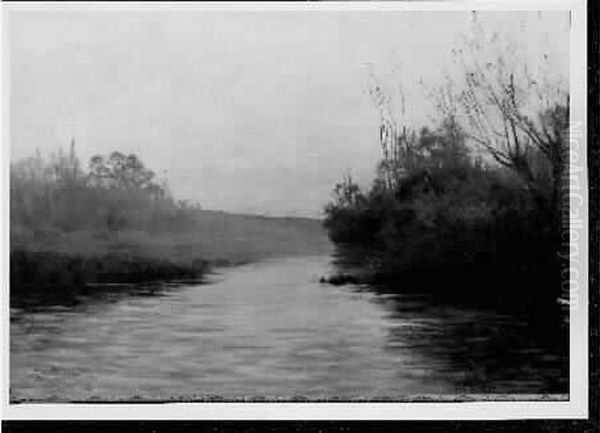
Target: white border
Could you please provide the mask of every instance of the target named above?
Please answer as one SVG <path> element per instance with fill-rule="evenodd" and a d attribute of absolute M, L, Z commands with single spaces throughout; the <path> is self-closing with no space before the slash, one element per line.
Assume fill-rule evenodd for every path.
<path fill-rule="evenodd" d="M 96 419 L 207 420 L 211 419 L 278 420 L 300 419 L 313 420 L 388 420 L 533 419 L 588 418 L 588 244 L 587 143 L 587 13 L 585 0 L 528 0 L 458 1 L 394 2 L 325 2 L 318 3 L 268 2 L 215 2 L 197 3 L 175 2 L 162 3 L 112 2 L 41 2 L 21 3 L 3 2 L 0 6 L 0 20 L 2 27 L 3 66 L 0 70 L 2 84 L 2 145 L 0 151 L 2 162 L 1 217 L 3 253 L 0 268 L 2 279 L 2 336 L 4 340 L 2 356 L 1 395 L 2 420 L 53 419 Z M 246 10 L 377 11 L 528 10 L 572 10 L 572 26 L 570 88 L 571 94 L 571 119 L 584 121 L 584 136 L 580 140 L 580 160 L 585 172 L 582 179 L 585 223 L 580 235 L 580 255 L 579 304 L 579 311 L 571 315 L 570 338 L 570 401 L 467 402 L 356 403 L 200 403 L 128 404 L 9 404 L 8 393 L 9 365 L 8 248 L 8 199 L 9 123 L 7 49 L 7 10 L 41 10 L 50 8 L 57 10 L 141 10 L 156 11 L 189 9 L 204 10 Z M 579 206 L 571 196 L 571 206 Z"/>

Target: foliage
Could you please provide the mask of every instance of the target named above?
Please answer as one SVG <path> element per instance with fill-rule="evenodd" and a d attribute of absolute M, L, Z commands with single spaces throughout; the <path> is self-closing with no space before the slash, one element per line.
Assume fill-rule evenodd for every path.
<path fill-rule="evenodd" d="M 488 166 L 471 157 L 465 142 L 465 134 L 447 118 L 434 130 L 422 129 L 413 146 L 417 158 L 402 177 L 397 180 L 393 189 L 380 174 L 366 193 L 347 180 L 336 187 L 336 199 L 326 207 L 325 225 L 332 240 L 339 245 L 352 245 L 362 248 L 375 264 L 374 278 L 387 282 L 404 282 L 403 290 L 410 290 L 409 286 L 423 290 L 440 290 L 446 288 L 456 295 L 461 291 L 485 296 L 493 291 L 505 294 L 518 292 L 524 283 L 532 283 L 528 296 L 539 302 L 559 297 L 556 268 L 557 232 L 552 228 L 547 209 L 540 208 L 524 179 L 508 167 Z M 538 286 L 541 281 L 551 281 L 553 286 L 541 293 Z M 352 200 L 345 199 L 350 191 Z"/>
<path fill-rule="evenodd" d="M 82 171 L 72 142 L 70 152 L 65 156 L 61 149 L 44 159 L 39 151 L 35 156 L 12 163 L 10 173 L 10 210 L 11 226 L 36 231 L 62 231 L 67 232 L 79 230 L 104 229 L 115 231 L 131 228 L 153 231 L 184 228 L 189 226 L 195 208 L 183 202 L 177 202 L 167 194 L 166 184 L 160 185 L 153 181 L 154 173 L 147 169 L 137 156 L 113 152 L 106 158 L 97 155 L 91 158 L 88 174 Z"/>
<path fill-rule="evenodd" d="M 448 79 L 448 83 L 434 92 L 438 108 L 444 116 L 461 119 L 462 127 L 468 139 L 487 153 L 496 163 L 513 171 L 521 177 L 540 207 L 546 207 L 554 224 L 558 224 L 561 178 L 567 166 L 568 137 L 567 133 L 570 105 L 567 79 L 561 76 L 554 76 L 548 68 L 548 53 L 540 52 L 539 58 L 525 60 L 519 57 L 520 51 L 516 41 L 509 38 L 503 38 L 497 33 L 488 34 L 478 22 L 474 21 L 472 32 L 454 52 L 456 62 L 463 71 L 462 83 L 457 84 Z M 535 60 L 538 74 L 533 74 L 531 60 Z"/>
<path fill-rule="evenodd" d="M 85 293 L 92 284 L 138 283 L 146 281 L 189 278 L 201 278 L 209 265 L 203 260 L 190 258 L 185 261 L 175 261 L 156 257 L 115 252 L 93 255 L 70 254 L 42 251 L 13 250 L 10 255 L 11 273 L 10 272 L 11 306 L 24 306 L 70 302 L 75 302 L 77 296 Z"/>
<path fill-rule="evenodd" d="M 411 125 L 404 94 L 400 88 L 400 104 L 392 100 L 393 92 L 374 77 L 369 91 L 380 117 L 380 144 L 382 156 L 373 185 L 366 193 L 348 184 L 343 190 L 353 190 L 353 202 L 335 200 L 326 207 L 325 225 L 332 240 L 347 249 L 348 245 L 363 249 L 377 279 L 395 284 L 401 282 L 404 291 L 417 286 L 419 290 L 448 291 L 453 297 L 464 291 L 470 298 L 487 296 L 491 293 L 516 296 L 523 304 L 555 303 L 560 294 L 560 201 L 568 148 L 569 94 L 566 79 L 549 68 L 548 53 L 522 51 L 511 36 L 487 32 L 475 18 L 472 31 L 453 52 L 459 76 L 446 76 L 446 82 L 429 93 L 441 119 L 436 129 L 423 128 L 418 132 Z"/>
<path fill-rule="evenodd" d="M 124 189 L 134 189 L 143 190 L 158 198 L 164 198 L 166 193 L 165 189 L 153 181 L 155 176 L 154 172 L 146 168 L 142 161 L 134 154 L 125 155 L 120 152 L 114 151 L 107 158 L 101 155 L 97 155 L 91 158 L 89 165 L 88 185 L 96 187 Z"/>

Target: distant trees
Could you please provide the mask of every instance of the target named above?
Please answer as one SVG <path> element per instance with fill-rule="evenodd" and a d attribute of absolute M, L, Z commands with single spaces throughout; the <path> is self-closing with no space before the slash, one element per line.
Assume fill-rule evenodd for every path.
<path fill-rule="evenodd" d="M 11 179 L 10 214 L 13 227 L 28 230 L 45 231 L 50 230 L 67 231 L 97 229 L 119 230 L 127 227 L 148 230 L 183 227 L 191 220 L 198 207 L 183 201 L 176 201 L 170 196 L 165 182 L 156 182 L 154 173 L 134 154 L 127 155 L 116 151 L 106 156 L 96 155 L 90 159 L 88 173 L 84 172 L 75 153 L 75 144 L 72 140 L 69 153 L 65 155 L 61 149 L 45 159 L 38 150 L 35 156 L 11 163 L 10 175 Z"/>
<path fill-rule="evenodd" d="M 34 156 L 10 163 L 10 212 L 11 222 L 20 225 L 41 227 L 48 224 L 53 216 L 62 215 L 56 222 L 57 226 L 64 226 L 66 220 L 75 220 L 79 218 L 79 210 L 76 206 L 68 210 L 68 198 L 77 196 L 85 186 L 85 176 L 81 170 L 78 158 L 76 157 L 74 141 L 72 140 L 69 153 L 65 154 L 61 149 L 44 158 L 39 149 Z"/>
<path fill-rule="evenodd" d="M 34 156 L 22 159 L 11 163 L 10 168 L 11 180 L 11 184 L 30 183 L 34 183 L 59 184 L 63 186 L 73 186 L 79 183 L 83 178 L 83 174 L 81 169 L 79 160 L 75 153 L 75 143 L 72 139 L 68 155 L 61 149 L 50 154 L 46 160 L 43 156 L 38 148 Z"/>
<path fill-rule="evenodd" d="M 94 187 L 115 188 L 131 188 L 144 190 L 160 198 L 165 196 L 165 189 L 153 181 L 155 174 L 152 170 L 147 169 L 143 163 L 136 155 L 132 154 L 126 155 L 120 152 L 114 151 L 107 157 L 100 155 L 93 156 L 90 160 L 89 167 L 88 184 Z"/>

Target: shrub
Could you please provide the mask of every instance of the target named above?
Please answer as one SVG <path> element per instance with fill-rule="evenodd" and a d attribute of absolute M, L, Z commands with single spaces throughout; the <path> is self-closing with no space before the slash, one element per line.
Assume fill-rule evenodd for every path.
<path fill-rule="evenodd" d="M 554 302 L 559 295 L 559 268 L 557 262 L 558 235 L 548 208 L 541 207 L 523 179 L 516 173 L 505 167 L 488 167 L 465 156 L 464 144 L 454 142 L 449 152 L 438 148 L 438 154 L 422 157 L 389 187 L 390 183 L 377 178 L 368 192 L 364 193 L 348 179 L 336 187 L 333 200 L 326 208 L 325 225 L 333 242 L 363 248 L 367 255 L 376 257 L 375 280 L 391 282 L 404 282 L 402 290 L 411 290 L 410 285 L 419 290 L 464 292 L 471 296 L 487 296 L 492 293 L 520 295 L 524 302 Z M 419 140 L 432 141 L 431 132 L 424 130 Z M 450 143 L 449 137 L 442 137 L 437 142 Z"/>
<path fill-rule="evenodd" d="M 115 231 L 132 228 L 150 231 L 172 230 L 189 226 L 194 219 L 193 215 L 197 208 L 184 202 L 176 202 L 167 192 L 166 184 L 160 185 L 153 181 L 154 175 L 135 155 L 126 156 L 114 151 L 107 159 L 97 155 L 91 159 L 89 173 L 82 172 L 73 145 L 67 157 L 61 150 L 44 159 L 39 152 L 35 156 L 12 163 L 10 175 L 10 207 L 11 229 L 25 228 L 31 230 L 53 230 L 64 232 L 93 229 Z"/>

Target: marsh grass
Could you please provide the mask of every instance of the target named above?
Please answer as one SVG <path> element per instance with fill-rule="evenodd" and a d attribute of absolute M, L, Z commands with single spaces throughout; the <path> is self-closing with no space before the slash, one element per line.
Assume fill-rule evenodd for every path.
<path fill-rule="evenodd" d="M 303 218 L 273 218 L 203 210 L 199 206 L 176 200 L 171 196 L 164 180 L 161 184 L 148 182 L 152 175 L 137 158 L 135 168 L 143 171 L 145 182 L 142 187 L 116 181 L 104 172 L 103 179 L 90 181 L 92 172 L 84 173 L 72 147 L 69 155 L 59 152 L 45 158 L 40 154 L 11 164 L 10 227 L 10 283 L 11 303 L 20 302 L 33 293 L 42 294 L 47 299 L 89 290 L 90 284 L 102 291 L 101 284 L 130 283 L 164 280 L 201 278 L 211 267 L 244 263 L 275 256 L 321 253 L 329 250 L 330 245 L 319 221 Z M 117 162 L 127 159 L 118 154 Z"/>

